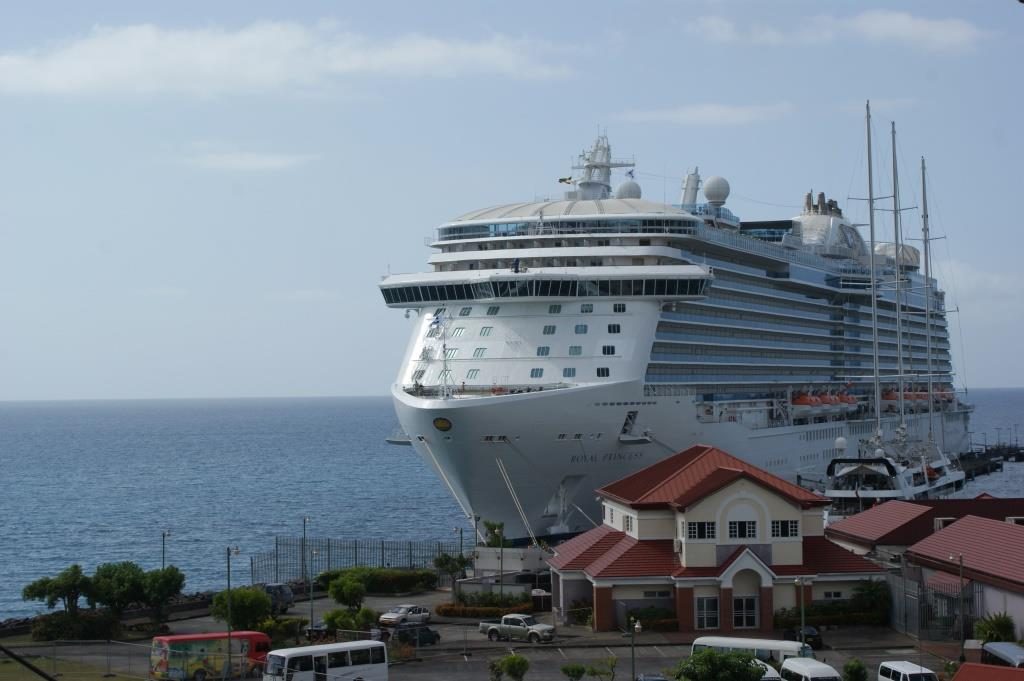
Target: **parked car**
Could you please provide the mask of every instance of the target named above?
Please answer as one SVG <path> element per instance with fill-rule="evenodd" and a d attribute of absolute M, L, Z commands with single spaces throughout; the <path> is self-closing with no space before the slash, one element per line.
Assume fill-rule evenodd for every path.
<path fill-rule="evenodd" d="M 933 671 L 918 664 L 907 661 L 882 661 L 878 667 L 877 681 L 937 681 L 937 676 Z"/>
<path fill-rule="evenodd" d="M 410 604 L 402 604 L 391 608 L 380 616 L 379 623 L 383 626 L 391 626 L 403 623 L 425 623 L 430 621 L 430 612 L 426 607 Z"/>
<path fill-rule="evenodd" d="M 511 614 L 505 616 L 499 620 L 485 620 L 480 622 L 479 629 L 480 633 L 485 634 L 492 641 L 503 639 L 511 640 L 515 639 L 528 641 L 534 643 L 554 640 L 555 628 L 550 625 L 539 623 L 530 615 Z"/>
<path fill-rule="evenodd" d="M 288 585 L 283 583 L 271 583 L 262 585 L 262 587 L 271 600 L 271 610 L 272 614 L 285 614 L 290 607 L 294 605 L 294 594 Z"/>
<path fill-rule="evenodd" d="M 815 650 L 821 650 L 824 646 L 823 640 L 819 631 L 813 626 L 807 625 L 803 627 L 803 639 L 805 643 Z M 784 640 L 800 641 L 800 627 L 784 630 Z"/>
<path fill-rule="evenodd" d="M 383 630 L 381 636 L 381 640 L 388 641 L 392 638 L 396 639 L 400 643 L 411 645 L 416 647 L 428 645 L 435 645 L 440 643 L 441 637 L 437 631 L 423 624 L 409 624 L 407 623 L 398 625 L 391 630 Z"/>

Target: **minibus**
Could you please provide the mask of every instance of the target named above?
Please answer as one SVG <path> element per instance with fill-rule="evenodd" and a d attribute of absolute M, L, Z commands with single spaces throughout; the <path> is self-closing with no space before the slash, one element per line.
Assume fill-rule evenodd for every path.
<path fill-rule="evenodd" d="M 692 645 L 691 654 L 706 648 L 711 648 L 722 652 L 737 651 L 749 653 L 756 658 L 766 661 L 772 659 L 779 662 L 792 657 L 800 657 L 813 658 L 813 651 L 809 645 L 796 641 L 745 638 L 714 636 L 703 636 L 696 639 Z"/>
<path fill-rule="evenodd" d="M 364 640 L 273 650 L 268 655 L 263 677 L 263 681 L 338 681 L 360 679 L 364 681 L 388 681 L 387 651 L 384 642 Z"/>

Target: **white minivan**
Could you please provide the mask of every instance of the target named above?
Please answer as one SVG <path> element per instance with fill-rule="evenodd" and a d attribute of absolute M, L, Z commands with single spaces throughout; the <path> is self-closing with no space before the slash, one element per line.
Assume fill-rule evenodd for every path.
<path fill-rule="evenodd" d="M 767 663 L 757 658 L 754 658 L 754 662 L 761 668 L 763 673 L 761 677 L 762 681 L 778 681 L 782 678 L 777 670 Z"/>
<path fill-rule="evenodd" d="M 822 662 L 813 659 L 794 657 L 783 661 L 780 674 L 784 681 L 842 681 L 841 675 L 832 667 Z"/>
<path fill-rule="evenodd" d="M 884 661 L 879 665 L 877 677 L 877 681 L 938 681 L 936 674 L 930 670 L 918 664 L 905 661 Z"/>

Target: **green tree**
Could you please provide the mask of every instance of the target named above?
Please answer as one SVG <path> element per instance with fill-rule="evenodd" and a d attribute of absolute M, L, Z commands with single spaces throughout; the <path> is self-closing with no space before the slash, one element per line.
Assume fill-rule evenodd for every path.
<path fill-rule="evenodd" d="M 502 546 L 509 547 L 511 544 L 504 534 L 504 522 L 497 522 L 485 520 L 483 522 L 485 530 L 485 546 L 495 548 Z"/>
<path fill-rule="evenodd" d="M 529 661 L 524 657 L 513 653 L 501 659 L 499 662 L 502 672 L 515 681 L 522 681 L 529 669 Z"/>
<path fill-rule="evenodd" d="M 352 630 L 356 629 L 354 618 L 354 613 L 346 609 L 334 609 L 324 614 L 323 620 L 327 630 L 332 632 Z"/>
<path fill-rule="evenodd" d="M 489 677 L 490 681 L 502 681 L 504 673 L 500 658 L 499 660 L 489 660 L 488 667 Z"/>
<path fill-rule="evenodd" d="M 145 595 L 145 573 L 139 565 L 131 561 L 115 562 L 98 565 L 93 575 L 90 602 L 107 607 L 115 617 L 120 618 L 124 611 L 133 604 L 144 602 Z"/>
<path fill-rule="evenodd" d="M 230 590 L 230 626 L 235 630 L 250 629 L 256 629 L 271 613 L 271 601 L 269 596 L 263 589 L 252 587 L 239 587 Z M 210 612 L 213 617 L 220 621 L 228 622 L 228 590 L 217 593 L 214 597 Z"/>
<path fill-rule="evenodd" d="M 985 642 L 1016 642 L 1016 627 L 1013 617 L 1006 612 L 995 612 L 975 622 L 974 627 L 974 637 Z"/>
<path fill-rule="evenodd" d="M 614 681 L 616 673 L 618 658 L 614 656 L 597 660 L 594 664 L 587 667 L 586 674 L 604 681 Z"/>
<path fill-rule="evenodd" d="M 877 580 L 861 580 L 853 588 L 850 603 L 851 610 L 855 612 L 877 612 L 884 613 L 885 622 L 888 623 L 888 614 L 891 608 L 891 593 L 889 585 L 886 581 Z"/>
<path fill-rule="evenodd" d="M 366 595 L 366 589 L 362 582 L 351 576 L 347 575 L 343 575 L 331 582 L 328 590 L 331 597 L 338 603 L 347 606 L 351 611 L 355 611 L 359 610 Z"/>
<path fill-rule="evenodd" d="M 752 655 L 739 652 L 721 652 L 710 648 L 706 648 L 695 653 L 678 664 L 669 675 L 680 681 L 760 681 L 763 675 L 763 669 L 755 663 Z"/>
<path fill-rule="evenodd" d="M 580 681 L 586 675 L 587 669 L 584 665 L 576 663 L 572 663 L 561 666 L 560 671 L 571 681 Z"/>
<path fill-rule="evenodd" d="M 449 576 L 453 583 L 453 587 L 457 578 L 462 575 L 471 562 L 466 556 L 461 554 L 454 556 L 446 553 L 442 553 L 434 558 L 433 564 L 436 569 Z M 453 598 L 457 595 L 454 587 L 452 591 Z"/>
<path fill-rule="evenodd" d="M 145 573 L 143 602 L 151 609 L 152 617 L 155 622 L 164 622 L 167 614 L 166 609 L 171 599 L 180 594 L 185 586 L 185 575 L 174 565 L 161 569 L 152 570 Z"/>
<path fill-rule="evenodd" d="M 858 658 L 851 658 L 844 666 L 842 671 L 843 681 L 868 681 L 868 671 L 865 665 Z"/>
<path fill-rule="evenodd" d="M 73 564 L 54 577 L 44 577 L 34 581 L 23 588 L 22 594 L 23 600 L 36 600 L 44 602 L 49 609 L 53 609 L 58 602 L 62 602 L 64 612 L 72 616 L 77 616 L 79 609 L 79 601 L 83 596 L 88 597 L 91 592 L 91 580 L 82 570 L 79 564 Z"/>

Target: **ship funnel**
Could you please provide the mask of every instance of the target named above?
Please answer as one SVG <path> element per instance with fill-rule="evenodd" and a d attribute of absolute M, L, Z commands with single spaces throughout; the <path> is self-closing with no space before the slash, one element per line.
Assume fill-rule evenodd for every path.
<path fill-rule="evenodd" d="M 819 192 L 817 198 L 817 210 L 818 214 L 826 214 L 827 211 L 826 206 L 826 201 L 824 192 Z"/>
<path fill-rule="evenodd" d="M 813 199 L 812 192 L 807 192 L 805 195 L 803 211 L 806 214 L 811 214 L 813 211 Z"/>
<path fill-rule="evenodd" d="M 683 185 L 680 203 L 685 206 L 692 206 L 696 204 L 697 200 L 697 195 L 701 180 L 700 179 L 699 170 L 696 166 L 693 171 L 687 174 Z"/>

